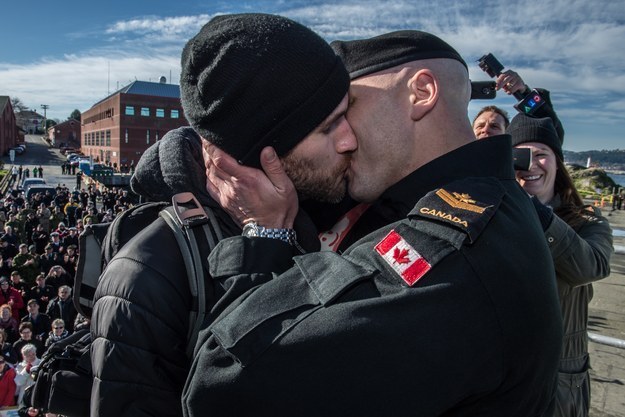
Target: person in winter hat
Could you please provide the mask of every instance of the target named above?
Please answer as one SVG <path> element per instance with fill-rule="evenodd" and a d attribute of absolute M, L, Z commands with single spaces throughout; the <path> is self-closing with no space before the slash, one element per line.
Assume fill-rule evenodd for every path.
<path fill-rule="evenodd" d="M 342 62 L 324 40 L 306 27 L 285 17 L 263 14 L 221 15 L 212 19 L 186 45 L 182 53 L 181 100 L 185 116 L 191 125 L 171 131 L 144 153 L 131 180 L 131 187 L 145 201 L 169 201 L 177 193 L 192 192 L 203 206 L 211 208 L 225 237 L 241 234 L 241 219 L 229 217 L 209 194 L 206 187 L 207 153 L 216 146 L 246 165 L 259 166 L 264 158 L 280 158 L 298 190 L 303 196 L 339 200 L 345 192 L 349 155 L 356 147 L 355 136 L 345 118 L 349 77 Z M 143 415 L 182 416 L 181 393 L 190 367 L 188 335 L 192 302 L 184 264 L 174 236 L 162 219 L 155 221 L 133 238 L 141 244 L 126 244 L 108 264 L 96 291 L 91 326 L 93 341 L 91 349 L 94 378 L 91 399 L 91 413 L 98 416 Z M 219 300 L 229 295 L 229 284 L 204 272 L 211 292 L 206 304 L 215 306 L 209 315 L 216 317 L 220 308 Z M 319 244 L 315 234 L 311 244 Z M 250 286 L 260 284 L 252 279 Z"/>

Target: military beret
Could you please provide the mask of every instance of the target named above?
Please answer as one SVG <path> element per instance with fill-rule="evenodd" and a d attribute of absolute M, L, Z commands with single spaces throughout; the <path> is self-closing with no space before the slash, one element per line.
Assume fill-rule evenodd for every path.
<path fill-rule="evenodd" d="M 429 33 L 415 30 L 401 30 L 366 39 L 347 41 L 338 40 L 331 42 L 331 46 L 343 61 L 352 79 L 390 68 L 408 62 L 429 59 L 447 58 L 457 60 L 467 68 L 466 63 L 457 51 L 443 40 Z"/>

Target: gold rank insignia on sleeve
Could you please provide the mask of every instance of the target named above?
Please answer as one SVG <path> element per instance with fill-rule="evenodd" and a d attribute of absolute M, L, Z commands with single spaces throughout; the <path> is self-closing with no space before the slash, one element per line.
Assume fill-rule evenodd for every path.
<path fill-rule="evenodd" d="M 463 231 L 469 235 L 470 240 L 474 241 L 495 213 L 505 192 L 503 188 L 495 178 L 470 178 L 459 180 L 432 191 L 419 200 L 408 217 L 419 217 L 445 223 Z"/>
<path fill-rule="evenodd" d="M 484 213 L 485 207 L 481 207 L 475 204 L 477 202 L 472 199 L 470 195 L 465 193 L 460 194 L 456 192 L 451 193 L 442 188 L 438 190 L 437 189 L 436 194 L 448 204 L 453 207 L 474 212 L 480 214 Z"/>

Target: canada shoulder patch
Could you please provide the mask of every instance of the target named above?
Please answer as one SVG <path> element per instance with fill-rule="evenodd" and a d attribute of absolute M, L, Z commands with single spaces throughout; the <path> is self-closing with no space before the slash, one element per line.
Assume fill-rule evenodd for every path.
<path fill-rule="evenodd" d="M 375 246 L 375 250 L 394 271 L 398 273 L 405 282 L 410 286 L 414 285 L 418 281 L 432 268 L 431 264 L 415 249 L 397 232 L 393 229 Z"/>
<path fill-rule="evenodd" d="M 495 213 L 505 192 L 503 188 L 496 180 L 480 178 L 473 181 L 467 179 L 450 184 L 430 192 L 420 199 L 408 217 L 419 217 L 434 220 L 448 224 L 468 234 L 471 242 L 475 240 Z"/>

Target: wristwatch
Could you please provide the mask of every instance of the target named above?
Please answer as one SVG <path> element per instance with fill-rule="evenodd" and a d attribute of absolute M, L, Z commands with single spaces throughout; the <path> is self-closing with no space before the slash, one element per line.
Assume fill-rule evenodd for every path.
<path fill-rule="evenodd" d="M 244 225 L 242 235 L 248 237 L 263 237 L 281 240 L 292 245 L 294 240 L 296 242 L 296 233 L 294 229 L 288 228 L 267 228 L 259 225 L 255 222 L 252 221 L 247 223 Z"/>
<path fill-rule="evenodd" d="M 296 247 L 300 252 L 305 253 L 297 241 L 297 236 L 295 230 L 291 228 L 267 228 L 259 225 L 253 221 L 245 224 L 243 228 L 242 235 L 246 237 L 262 237 L 282 240 L 282 241 Z"/>

